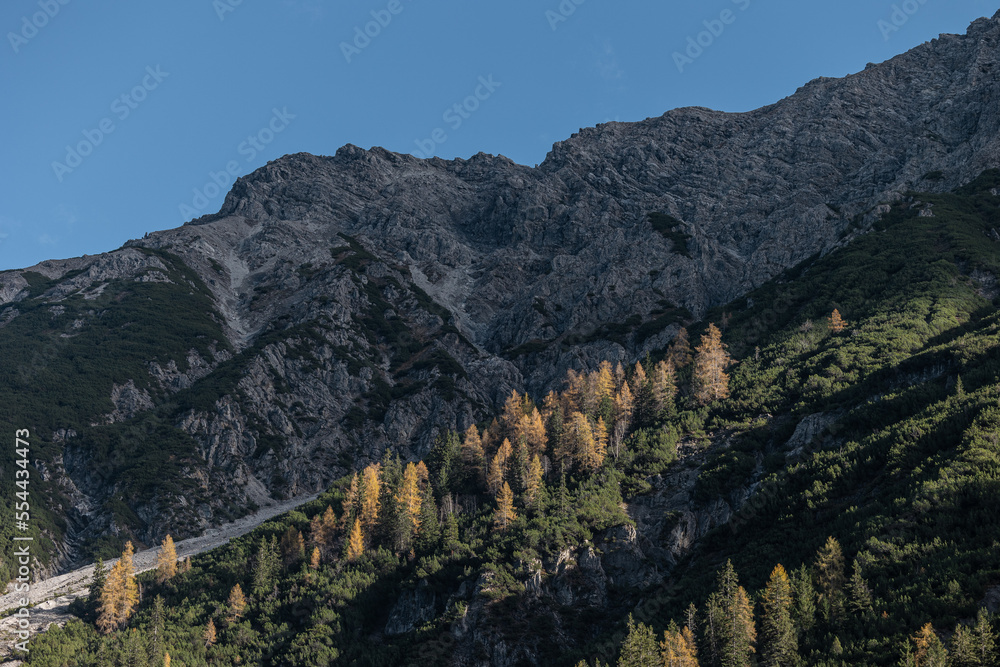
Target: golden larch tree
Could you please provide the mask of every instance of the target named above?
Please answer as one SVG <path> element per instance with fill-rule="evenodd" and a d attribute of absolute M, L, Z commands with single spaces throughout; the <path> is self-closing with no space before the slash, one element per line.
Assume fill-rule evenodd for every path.
<path fill-rule="evenodd" d="M 370 530 L 376 523 L 378 518 L 380 503 L 381 481 L 380 477 L 381 467 L 379 462 L 368 466 L 364 469 L 361 480 L 359 492 L 360 500 L 360 508 L 359 517 L 365 529 Z"/>
<path fill-rule="evenodd" d="M 344 528 L 349 527 L 352 519 L 356 516 L 359 510 L 359 490 L 360 484 L 358 475 L 355 471 L 353 474 L 342 505 L 343 513 L 341 520 Z"/>
<path fill-rule="evenodd" d="M 535 454 L 527 468 L 524 482 L 525 492 L 525 497 L 529 505 L 533 504 L 537 498 L 541 487 L 543 475 L 543 468 L 538 454 Z"/>
<path fill-rule="evenodd" d="M 321 559 L 321 553 L 319 547 L 314 547 L 311 556 L 310 561 L 310 565 L 311 569 L 316 569 L 319 567 Z"/>
<path fill-rule="evenodd" d="M 364 536 L 362 530 L 361 520 L 356 518 L 348 536 L 348 541 L 347 556 L 348 560 L 354 560 L 359 557 L 364 553 Z"/>
<path fill-rule="evenodd" d="M 592 430 L 594 443 L 593 450 L 589 453 L 588 460 L 585 461 L 585 465 L 591 470 L 596 470 L 602 466 L 606 456 L 608 441 L 608 431 L 603 418 L 599 417 L 595 425 Z"/>
<path fill-rule="evenodd" d="M 698 667 L 697 652 L 693 634 L 688 626 L 683 631 L 679 630 L 677 624 L 672 621 L 664 634 L 664 639 L 660 644 L 661 658 L 663 667 Z"/>
<path fill-rule="evenodd" d="M 521 417 L 516 434 L 517 440 L 524 442 L 532 454 L 544 452 L 547 440 L 546 430 L 542 416 L 537 409 L 533 408 L 530 413 Z"/>
<path fill-rule="evenodd" d="M 570 417 L 568 428 L 565 439 L 570 462 L 577 461 L 583 466 L 592 470 L 597 459 L 596 444 L 594 439 L 593 430 L 587 417 L 579 412 L 574 412 Z"/>
<path fill-rule="evenodd" d="M 692 353 L 687 330 L 682 327 L 679 330 L 667 353 L 667 360 L 672 363 L 675 369 L 680 369 L 685 367 L 692 362 Z"/>
<path fill-rule="evenodd" d="M 157 558 L 157 582 L 162 583 L 172 578 L 177 572 L 177 554 L 174 542 L 171 536 L 167 534 L 162 543 Z"/>
<path fill-rule="evenodd" d="M 126 624 L 134 611 L 139 599 L 138 586 L 134 572 L 133 560 L 134 550 L 132 543 L 128 541 L 122 555 L 108 573 L 101 593 L 99 614 L 97 625 L 102 632 L 107 633 L 120 628 Z"/>
<path fill-rule="evenodd" d="M 511 444 L 509 440 L 505 438 L 501 444 L 489 467 L 487 478 L 488 487 L 491 494 L 498 493 L 507 473 L 509 463 L 513 452 Z"/>
<path fill-rule="evenodd" d="M 495 525 L 501 530 L 506 530 L 510 522 L 516 520 L 516 515 L 513 505 L 513 493 L 508 483 L 504 482 L 503 486 L 496 497 L 497 507 L 494 520 Z"/>
<path fill-rule="evenodd" d="M 164 653 L 164 661 L 163 663 L 164 667 L 171 667 L 171 658 L 169 652 Z"/>
<path fill-rule="evenodd" d="M 231 590 L 228 600 L 229 614 L 230 620 L 239 619 L 245 611 L 247 606 L 247 601 L 239 582 Z"/>
<path fill-rule="evenodd" d="M 843 319 L 838 309 L 834 309 L 829 319 L 829 328 L 832 333 L 841 333 L 846 327 L 846 323 Z"/>
<path fill-rule="evenodd" d="M 476 484 L 483 484 L 485 481 L 485 454 L 481 438 L 477 428 L 473 423 L 465 432 L 461 448 L 461 456 L 463 467 L 472 478 Z"/>
<path fill-rule="evenodd" d="M 721 332 L 714 324 L 710 324 L 697 349 L 693 379 L 695 396 L 699 403 L 703 405 L 729 397 L 729 377 L 724 370 L 731 364 L 731 360 L 721 339 Z"/>
<path fill-rule="evenodd" d="M 420 524 L 420 514 L 422 498 L 417 467 L 412 463 L 408 463 L 404 471 L 403 478 L 397 496 L 397 504 L 398 510 L 406 519 L 412 531 L 418 531 Z"/>
<path fill-rule="evenodd" d="M 203 639 L 204 639 L 206 648 L 210 647 L 216 643 L 217 639 L 217 633 L 215 624 L 213 619 L 210 618 L 203 634 Z"/>
<path fill-rule="evenodd" d="M 653 372 L 652 389 L 652 400 L 657 416 L 672 405 L 677 393 L 676 376 L 676 370 L 674 364 L 670 361 L 661 361 L 656 364 Z"/>

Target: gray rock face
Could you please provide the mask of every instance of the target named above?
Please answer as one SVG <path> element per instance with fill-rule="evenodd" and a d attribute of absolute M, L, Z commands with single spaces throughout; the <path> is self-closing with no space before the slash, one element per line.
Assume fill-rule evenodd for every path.
<path fill-rule="evenodd" d="M 186 473 L 204 489 L 218 489 L 216 504 L 196 509 L 201 522 L 212 523 L 220 506 L 238 507 L 319 489 L 352 467 L 376 459 L 391 445 L 405 456 L 422 456 L 440 430 L 465 427 L 495 410 L 513 388 L 539 394 L 559 384 L 568 368 L 594 367 L 601 360 L 630 362 L 667 344 L 685 318 L 701 316 L 817 253 L 827 252 L 877 217 L 877 205 L 910 189 L 945 191 L 1000 163 L 1000 15 L 973 23 L 966 35 L 947 35 L 845 79 L 816 79 L 782 101 L 749 113 L 729 114 L 698 108 L 679 109 L 636 123 L 610 123 L 583 130 L 555 146 L 541 165 L 532 169 L 490 154 L 448 161 L 345 146 L 330 157 L 299 154 L 283 157 L 236 181 L 219 213 L 130 243 L 105 255 L 42 263 L 30 270 L 63 281 L 45 297 L 55 303 L 69 294 L 98 295 L 113 280 L 169 281 L 164 261 L 144 249 L 178 254 L 208 287 L 227 338 L 241 358 L 238 380 L 212 403 L 176 415 L 175 425 L 196 439 L 203 461 Z M 216 372 L 230 355 L 224 353 L 147 364 L 155 385 L 169 396 Z M 677 522 L 670 547 L 640 545 L 667 564 L 726 512 L 721 508 Z M 153 399 L 134 389 L 141 379 L 122 377 L 111 396 L 115 411 L 92 421 L 120 421 L 150 407 Z M 29 280 L 17 271 L 0 273 L 0 328 L 20 315 L 17 303 L 29 297 Z M 82 451 L 63 461 L 82 505 L 99 507 L 103 499 Z M 601 576 L 637 583 L 648 574 L 629 568 L 629 552 L 605 552 Z M 146 539 L 156 540 L 168 529 L 155 500 L 135 513 L 149 518 Z"/>

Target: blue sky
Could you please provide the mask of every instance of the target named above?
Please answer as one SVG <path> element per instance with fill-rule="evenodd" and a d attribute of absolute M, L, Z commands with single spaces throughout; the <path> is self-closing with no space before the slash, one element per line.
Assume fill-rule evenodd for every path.
<path fill-rule="evenodd" d="M 104 252 L 151 231 L 175 227 L 192 217 L 218 210 L 233 179 L 289 152 L 332 154 L 345 143 L 452 158 L 484 151 L 533 166 L 543 160 L 551 145 L 583 127 L 610 120 L 635 121 L 678 107 L 696 105 L 731 111 L 749 110 L 776 101 L 817 76 L 844 76 L 945 33 L 963 33 L 974 18 L 994 15 L 1000 3 L 982 0 L 701 0 L 690 2 L 583 0 L 339 0 L 180 0 L 169 4 L 140 0 L 6 0 L 0 8 L 0 89 L 3 93 L 2 168 L 0 175 L 0 269 L 28 266 L 43 260 Z M 703 47 L 687 49 L 700 36 Z"/>

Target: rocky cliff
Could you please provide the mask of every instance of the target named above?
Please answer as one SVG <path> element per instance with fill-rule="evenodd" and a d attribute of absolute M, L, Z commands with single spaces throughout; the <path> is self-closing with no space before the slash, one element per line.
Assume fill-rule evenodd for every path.
<path fill-rule="evenodd" d="M 513 388 L 541 395 L 573 368 L 592 367 L 601 359 L 629 362 L 666 345 L 680 326 L 864 229 L 873 207 L 910 189 L 947 190 L 1000 163 L 1000 13 L 972 24 L 966 35 L 947 35 L 845 79 L 815 79 L 781 102 L 749 113 L 729 114 L 701 108 L 680 109 L 636 123 L 610 123 L 586 129 L 557 145 L 536 169 L 490 154 L 448 161 L 345 146 L 333 156 L 286 155 L 236 182 L 219 213 L 129 243 L 119 251 L 0 273 L 0 334 L 30 348 L 26 355 L 4 360 L 13 392 L 75 354 L 72 340 L 116 340 L 115 362 L 99 369 L 69 364 L 93 395 L 75 411 L 42 420 L 43 452 L 55 512 L 70 519 L 65 529 L 74 545 L 122 530 L 152 542 L 168 530 L 184 535 L 266 500 L 315 490 L 393 446 L 404 455 L 422 455 L 441 429 L 462 428 L 489 415 Z M 50 341 L 32 349 L 17 321 L 44 322 Z M 112 456 L 125 437 L 147 470 Z M 129 312 L 156 303 L 161 320 L 150 324 Z M 157 349 L 156 331 L 171 329 L 170 347 Z M 153 455 L 164 438 L 178 445 L 161 459 Z M 701 529 L 677 527 L 678 544 Z M 73 396 L 74 375 L 59 388 Z"/>

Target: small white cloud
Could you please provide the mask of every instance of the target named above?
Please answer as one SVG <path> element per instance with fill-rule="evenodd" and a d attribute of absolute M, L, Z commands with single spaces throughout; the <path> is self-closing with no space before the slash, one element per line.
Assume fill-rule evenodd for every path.
<path fill-rule="evenodd" d="M 602 46 L 597 61 L 597 70 L 600 76 L 607 81 L 614 81 L 622 78 L 624 74 L 618 63 L 616 53 L 614 47 L 609 41 L 605 41 Z"/>
<path fill-rule="evenodd" d="M 38 243 L 44 245 L 52 245 L 56 243 L 59 239 L 52 237 L 49 233 L 44 233 L 38 237 Z"/>

